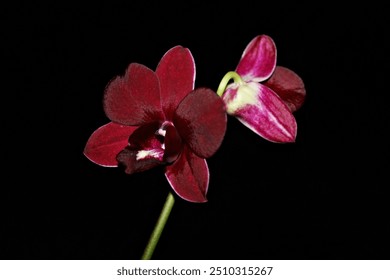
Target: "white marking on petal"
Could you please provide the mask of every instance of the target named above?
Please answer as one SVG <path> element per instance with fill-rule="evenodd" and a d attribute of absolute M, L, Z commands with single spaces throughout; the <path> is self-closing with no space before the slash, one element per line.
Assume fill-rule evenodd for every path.
<path fill-rule="evenodd" d="M 166 130 L 162 128 L 159 128 L 157 132 L 158 135 L 165 137 L 166 133 Z"/>
<path fill-rule="evenodd" d="M 254 81 L 255 77 L 256 78 L 252 73 L 247 73 L 249 74 L 243 75 L 241 76 L 242 80 L 248 83 Z"/>
<path fill-rule="evenodd" d="M 260 102 L 259 102 L 257 94 L 259 90 L 258 86 L 254 83 L 244 83 L 239 86 L 237 93 L 233 99 L 228 102 L 227 107 L 227 113 L 230 114 L 234 114 L 234 112 L 243 107 L 249 105 L 254 105 L 261 106 Z"/>
<path fill-rule="evenodd" d="M 163 152 L 159 150 L 139 150 L 136 156 L 136 160 L 141 160 L 147 158 L 153 157 L 154 158 L 160 158 L 163 154 Z"/>
<path fill-rule="evenodd" d="M 291 135 L 291 134 L 284 126 L 275 115 L 271 112 L 270 111 L 268 115 L 270 119 L 273 123 L 275 123 L 276 126 L 280 128 L 279 129 L 283 132 L 282 133 L 288 137 L 292 136 Z"/>

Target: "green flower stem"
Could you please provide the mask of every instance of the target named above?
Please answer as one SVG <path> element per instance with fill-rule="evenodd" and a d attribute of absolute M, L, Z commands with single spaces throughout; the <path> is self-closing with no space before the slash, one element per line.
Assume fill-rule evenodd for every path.
<path fill-rule="evenodd" d="M 217 91 L 217 95 L 221 97 L 225 90 L 230 80 L 233 79 L 234 81 L 234 83 L 241 83 L 242 81 L 241 77 L 234 71 L 229 71 L 229 72 L 225 74 L 220 83 Z"/>
<path fill-rule="evenodd" d="M 167 197 L 166 201 L 160 214 L 159 218 L 151 235 L 147 245 L 145 249 L 141 259 L 144 260 L 150 260 L 163 230 L 173 207 L 175 199 L 172 193 L 170 192 Z"/>

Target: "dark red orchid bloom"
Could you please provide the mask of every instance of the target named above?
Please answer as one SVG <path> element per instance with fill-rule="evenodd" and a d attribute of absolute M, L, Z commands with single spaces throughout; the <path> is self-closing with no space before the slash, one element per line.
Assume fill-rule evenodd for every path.
<path fill-rule="evenodd" d="M 301 107 L 304 101 L 306 93 L 303 81 L 296 73 L 289 69 L 281 66 L 276 66 L 277 51 L 274 41 L 268 35 L 259 35 L 252 39 L 245 49 L 235 71 L 238 74 L 239 78 L 229 85 L 224 92 L 222 97 L 226 104 L 227 113 L 235 117 L 246 126 L 262 137 L 272 142 L 285 143 L 295 141 L 297 132 L 297 126 L 295 118 L 292 113 Z"/>
<path fill-rule="evenodd" d="M 209 171 L 206 159 L 213 155 L 221 145 L 226 129 L 227 118 L 223 101 L 215 92 L 207 88 L 200 88 L 194 89 L 195 75 L 195 65 L 193 57 L 189 49 L 177 45 L 165 53 L 154 72 L 142 64 L 133 63 L 129 65 L 125 74 L 112 80 L 107 86 L 104 96 L 104 109 L 106 116 L 112 121 L 95 130 L 87 141 L 84 151 L 85 156 L 93 162 L 101 166 L 112 167 L 124 166 L 126 173 L 131 174 L 148 170 L 157 166 L 163 166 L 166 178 L 177 195 L 186 200 L 193 202 L 205 202 L 209 183 Z"/>

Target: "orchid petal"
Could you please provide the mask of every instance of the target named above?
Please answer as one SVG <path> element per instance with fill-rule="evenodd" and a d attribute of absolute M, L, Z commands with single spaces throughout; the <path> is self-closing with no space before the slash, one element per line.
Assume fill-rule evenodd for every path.
<path fill-rule="evenodd" d="M 241 85 L 238 87 L 228 87 L 228 88 L 223 97 L 227 107 L 227 112 L 232 115 L 237 117 L 238 120 L 253 131 L 268 141 L 281 143 L 294 142 L 296 137 L 297 129 L 296 120 L 285 103 L 280 98 L 277 94 L 267 87 L 261 84 L 253 82 Z"/>
<path fill-rule="evenodd" d="M 281 66 L 277 66 L 275 70 L 270 79 L 265 82 L 264 85 L 270 88 L 277 93 L 290 109 L 291 112 L 294 112 L 299 109 L 302 105 L 305 99 L 306 93 L 305 86 L 302 80 L 296 73 L 289 69 Z"/>
<path fill-rule="evenodd" d="M 115 122 L 126 125 L 141 125 L 153 121 L 163 119 L 163 115 L 160 100 L 160 94 L 158 78 L 154 72 L 145 66 L 137 63 L 132 63 L 129 66 L 124 76 L 113 79 L 107 86 L 104 97 L 104 109 L 106 114 L 109 119 Z"/>
<path fill-rule="evenodd" d="M 174 118 L 174 123 L 181 136 L 194 153 L 203 158 L 207 158 L 213 155 L 220 146 L 226 131 L 227 118 L 224 104 L 221 98 L 217 96 L 215 92 L 207 88 L 198 88 L 187 95 L 177 108 Z"/>
<path fill-rule="evenodd" d="M 83 152 L 86 157 L 90 160 L 96 164 L 107 167 L 117 167 L 118 163 L 116 159 L 117 154 L 127 146 L 129 136 L 138 128 L 135 126 L 125 126 L 111 122 L 110 122 L 94 131 L 87 141 L 86 145 Z"/>
<path fill-rule="evenodd" d="M 195 63 L 192 55 L 189 49 L 180 46 L 176 46 L 167 51 L 160 61 L 156 70 L 156 73 L 159 79 L 161 87 L 161 97 L 163 109 L 167 119 L 171 121 L 175 110 L 183 98 L 194 88 L 195 74 Z"/>
<path fill-rule="evenodd" d="M 206 195 L 208 190 L 209 180 L 209 169 L 206 160 L 197 156 L 187 148 L 185 148 L 179 158 L 171 165 L 166 166 L 166 170 L 165 175 L 169 183 L 178 196 L 190 202 L 206 202 L 207 200 Z"/>
<path fill-rule="evenodd" d="M 250 81 L 261 82 L 270 77 L 274 70 L 276 66 L 276 47 L 274 42 L 270 36 L 264 35 L 259 35 L 254 38 L 250 42 L 245 49 L 243 53 L 240 61 L 235 71 L 241 76 L 244 81 L 248 82 Z"/>

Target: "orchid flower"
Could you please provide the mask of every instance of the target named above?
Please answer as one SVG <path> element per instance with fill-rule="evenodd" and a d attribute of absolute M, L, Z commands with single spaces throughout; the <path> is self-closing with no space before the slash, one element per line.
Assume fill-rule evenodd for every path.
<path fill-rule="evenodd" d="M 206 159 L 213 155 L 219 147 L 225 134 L 227 118 L 223 101 L 209 88 L 200 88 L 194 89 L 195 75 L 195 63 L 190 50 L 181 46 L 176 46 L 167 51 L 162 58 L 154 72 L 142 64 L 131 63 L 123 76 L 116 77 L 106 86 L 103 102 L 105 114 L 111 120 L 93 132 L 87 142 L 84 151 L 84 155 L 93 162 L 99 165 L 107 167 L 116 167 L 123 166 L 126 173 L 131 174 L 148 170 L 157 166 L 163 166 L 166 178 L 176 194 L 185 200 L 192 202 L 205 202 L 209 183 L 209 171 Z"/>
<path fill-rule="evenodd" d="M 216 94 L 223 97 L 226 107 L 226 112 L 230 115 L 234 116 L 242 123 L 250 129 L 265 139 L 272 142 L 282 143 L 295 142 L 297 131 L 297 124 L 293 113 L 302 106 L 306 93 L 303 81 L 296 73 L 289 69 L 281 66 L 276 66 L 277 54 L 275 43 L 268 35 L 259 35 L 252 39 L 245 49 L 237 66 L 235 71 L 228 72 L 222 80 Z M 230 79 L 233 79 L 233 83 L 228 84 Z"/>

